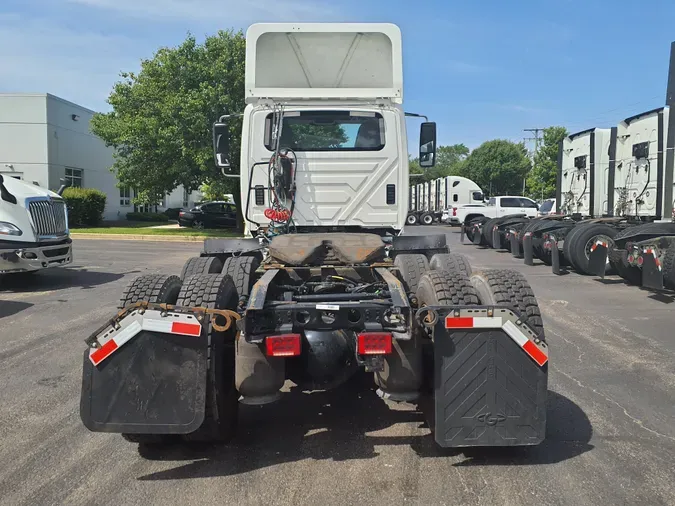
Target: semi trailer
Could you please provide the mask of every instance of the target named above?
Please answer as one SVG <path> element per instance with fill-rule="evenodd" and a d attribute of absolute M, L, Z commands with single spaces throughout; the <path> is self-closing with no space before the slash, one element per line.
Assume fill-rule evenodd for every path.
<path fill-rule="evenodd" d="M 537 445 L 545 438 L 548 365 L 548 349 L 539 307 L 525 276 L 511 270 L 473 270 L 464 256 L 449 251 L 444 235 L 403 235 L 409 201 L 406 116 L 402 106 L 402 40 L 399 28 L 390 24 L 254 24 L 247 30 L 245 91 L 246 105 L 242 115 L 222 115 L 213 126 L 215 163 L 226 176 L 239 178 L 246 233 L 243 239 L 206 239 L 201 255 L 187 260 L 181 275 L 147 274 L 132 281 L 121 297 L 118 311 L 85 341 L 80 416 L 91 431 L 121 433 L 127 440 L 141 444 L 162 444 L 171 436 L 187 441 L 225 442 L 235 437 L 239 404 L 268 405 L 281 397 L 288 379 L 303 392 L 338 388 L 354 375 L 368 374 L 382 399 L 429 406 L 424 412 L 437 444 L 444 447 Z M 431 168 L 436 160 L 436 124 L 426 121 L 420 125 L 420 165 Z M 238 164 L 229 136 L 240 127 L 242 140 Z"/>
<path fill-rule="evenodd" d="M 437 221 L 458 225 L 460 223 L 457 217 L 457 209 L 465 205 L 484 205 L 484 195 L 480 187 L 473 181 L 467 178 L 459 176 L 448 176 L 411 186 L 409 190 L 409 209 L 406 221 L 407 226 L 419 224 L 430 225 Z"/>

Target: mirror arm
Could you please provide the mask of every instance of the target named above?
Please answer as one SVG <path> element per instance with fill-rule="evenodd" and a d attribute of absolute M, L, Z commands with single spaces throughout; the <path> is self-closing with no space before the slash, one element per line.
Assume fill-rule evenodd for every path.
<path fill-rule="evenodd" d="M 219 123 L 221 123 L 225 122 L 226 119 L 242 117 L 245 115 L 242 113 L 237 113 L 239 114 L 234 114 L 222 115 L 219 119 Z"/>

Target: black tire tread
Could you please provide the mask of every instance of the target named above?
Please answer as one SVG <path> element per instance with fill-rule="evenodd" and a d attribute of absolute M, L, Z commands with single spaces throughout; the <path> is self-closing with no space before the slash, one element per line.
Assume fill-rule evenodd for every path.
<path fill-rule="evenodd" d="M 472 268 L 468 259 L 465 255 L 458 253 L 444 253 L 433 255 L 430 262 L 430 270 L 442 270 L 454 272 L 455 271 L 463 272 L 466 276 L 470 276 L 472 272 Z"/>
<path fill-rule="evenodd" d="M 421 276 L 426 272 L 430 270 L 428 259 L 423 254 L 398 254 L 394 260 L 394 265 L 399 268 L 399 271 L 405 287 L 408 293 L 416 293 Z"/>
<path fill-rule="evenodd" d="M 226 260 L 221 273 L 228 275 L 233 279 L 239 299 L 250 296 L 251 285 L 251 281 L 255 272 L 258 268 L 260 263 L 257 257 L 249 256 L 242 256 L 238 257 L 231 257 Z"/>
<path fill-rule="evenodd" d="M 186 441 L 226 443 L 233 437 L 236 430 L 238 406 L 238 396 L 234 384 L 234 338 L 236 331 L 233 327 L 225 333 L 215 331 L 209 324 L 209 343 L 210 349 L 206 391 L 205 419 L 202 425 L 197 431 L 182 436 Z M 204 307 L 212 309 L 237 309 L 237 291 L 231 276 L 224 274 L 201 274 L 186 278 L 178 299 L 178 305 L 194 307 Z M 218 406 L 225 413 L 217 413 Z"/>
<path fill-rule="evenodd" d="M 508 269 L 489 269 L 474 273 L 471 277 L 472 284 L 476 287 L 477 278 L 482 278 L 490 290 L 497 305 L 510 306 L 518 310 L 522 318 L 533 330 L 539 334 L 540 338 L 544 340 L 544 332 L 542 316 L 534 293 L 528 281 L 522 273 Z M 490 301 L 481 301 L 482 304 L 489 304 Z"/>
<path fill-rule="evenodd" d="M 675 242 L 669 247 L 664 254 L 662 263 L 664 283 L 665 287 L 670 289 L 675 290 Z"/>
<path fill-rule="evenodd" d="M 186 279 L 187 277 L 202 274 L 220 273 L 223 268 L 223 263 L 221 259 L 217 257 L 192 257 L 185 262 L 181 274 L 181 279 Z"/>
<path fill-rule="evenodd" d="M 182 285 L 181 279 L 177 276 L 156 274 L 150 274 L 135 278 L 125 289 L 119 303 L 118 308 L 122 308 L 140 301 L 158 304 L 164 303 L 171 304 L 175 304 Z M 170 438 L 166 435 L 158 434 L 132 434 L 122 433 L 122 437 L 126 440 L 132 443 L 147 445 L 163 444 Z"/>
<path fill-rule="evenodd" d="M 180 277 L 173 275 L 151 274 L 135 278 L 124 290 L 118 305 L 120 309 L 137 302 L 162 303 L 175 304 L 182 283 Z"/>
<path fill-rule="evenodd" d="M 449 306 L 458 305 L 479 305 L 479 300 L 476 291 L 467 275 L 459 271 L 431 270 L 423 275 L 420 280 L 417 292 L 418 302 L 419 306 L 434 305 L 445 305 Z"/>
<path fill-rule="evenodd" d="M 577 272 L 584 274 L 591 274 L 588 270 L 589 259 L 585 255 L 584 245 L 594 236 L 600 234 L 605 235 L 612 239 L 616 234 L 616 229 L 606 224 L 600 223 L 595 223 L 587 225 L 578 231 L 570 242 L 569 248 L 571 257 L 570 262 Z M 608 246 L 608 250 L 613 248 L 613 240 Z"/>

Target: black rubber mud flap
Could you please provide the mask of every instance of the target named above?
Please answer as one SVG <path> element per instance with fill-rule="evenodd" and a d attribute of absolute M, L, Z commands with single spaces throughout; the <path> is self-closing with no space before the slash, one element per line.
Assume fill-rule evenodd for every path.
<path fill-rule="evenodd" d="M 524 234 L 523 240 L 523 244 L 524 264 L 530 266 L 534 266 L 533 259 L 533 249 L 532 236 L 529 232 Z"/>
<path fill-rule="evenodd" d="M 657 263 L 653 254 L 649 253 L 642 253 L 643 262 L 641 270 L 642 272 L 642 286 L 646 288 L 657 290 L 664 290 L 664 278 L 662 270 Z"/>
<path fill-rule="evenodd" d="M 460 243 L 464 243 L 465 234 L 466 232 L 465 227 L 466 226 L 462 225 L 460 227 Z"/>
<path fill-rule="evenodd" d="M 501 240 L 500 233 L 498 227 L 494 227 L 492 233 L 493 250 L 494 249 L 498 250 L 502 249 L 501 244 Z"/>
<path fill-rule="evenodd" d="M 436 442 L 442 447 L 511 446 L 530 446 L 539 444 L 545 439 L 546 425 L 547 385 L 548 363 L 540 366 L 501 328 L 445 329 L 445 315 L 456 308 L 437 308 L 439 317 L 434 329 L 435 364 L 434 407 L 433 431 Z M 509 310 L 494 307 L 494 314 L 499 315 Z M 478 313 L 473 305 L 474 314 Z"/>
<path fill-rule="evenodd" d="M 606 270 L 608 251 L 608 247 L 602 243 L 597 243 L 592 249 L 589 255 L 589 259 L 588 270 L 590 274 L 598 276 L 604 279 Z"/>
<path fill-rule="evenodd" d="M 472 241 L 474 245 L 480 245 L 482 241 L 482 229 L 477 226 L 474 225 L 473 228 L 474 228 L 474 232 L 473 239 Z"/>
<path fill-rule="evenodd" d="M 511 248 L 511 252 L 514 258 L 522 258 L 523 256 L 518 239 L 515 234 L 511 234 L 510 236 Z"/>
<path fill-rule="evenodd" d="M 136 434 L 186 434 L 196 431 L 204 422 L 208 351 L 206 334 L 196 337 L 157 332 L 142 331 L 96 367 L 90 362 L 89 351 L 85 349 L 82 391 L 80 411 L 82 422 L 90 431 Z"/>
<path fill-rule="evenodd" d="M 552 273 L 556 275 L 561 275 L 567 273 L 566 269 L 561 268 L 561 262 L 560 251 L 558 245 L 558 241 L 556 237 L 551 236 L 551 261 Z"/>

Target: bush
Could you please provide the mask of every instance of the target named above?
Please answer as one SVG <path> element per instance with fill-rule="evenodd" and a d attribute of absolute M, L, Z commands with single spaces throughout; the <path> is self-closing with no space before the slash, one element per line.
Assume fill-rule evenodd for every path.
<path fill-rule="evenodd" d="M 73 227 L 90 226 L 96 226 L 100 224 L 102 220 L 106 202 L 106 194 L 100 190 L 85 188 L 66 188 L 62 196 L 67 205 L 68 213 L 69 226 Z"/>
<path fill-rule="evenodd" d="M 149 213 L 131 212 L 126 215 L 129 221 L 154 222 L 168 222 L 169 218 L 166 214 L 160 213 Z"/>
<path fill-rule="evenodd" d="M 179 212 L 181 211 L 181 208 L 168 208 L 162 213 L 164 214 L 171 220 L 178 220 L 179 216 Z"/>

